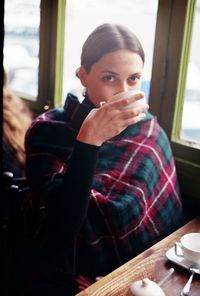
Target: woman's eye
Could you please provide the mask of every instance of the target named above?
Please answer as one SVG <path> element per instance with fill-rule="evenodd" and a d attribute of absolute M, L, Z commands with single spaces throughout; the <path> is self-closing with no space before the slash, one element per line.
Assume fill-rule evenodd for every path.
<path fill-rule="evenodd" d="M 137 81 L 141 79 L 141 76 L 139 75 L 133 75 L 129 77 L 129 80 L 130 84 L 134 84 L 138 82 Z"/>
<path fill-rule="evenodd" d="M 115 80 L 115 77 L 111 75 L 107 75 L 103 77 L 103 80 L 111 82 Z"/>
<path fill-rule="evenodd" d="M 135 75 L 131 76 L 129 79 L 132 81 L 134 81 L 140 78 L 141 77 L 139 77 Z"/>

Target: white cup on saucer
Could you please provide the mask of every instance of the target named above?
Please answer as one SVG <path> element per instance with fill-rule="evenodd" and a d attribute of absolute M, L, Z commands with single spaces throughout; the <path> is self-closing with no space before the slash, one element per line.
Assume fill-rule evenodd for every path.
<path fill-rule="evenodd" d="M 110 102 L 114 100 L 126 98 L 130 98 L 135 95 L 138 94 L 143 94 L 143 98 L 139 99 L 125 107 L 124 109 L 128 109 L 138 107 L 145 104 L 146 102 L 145 95 L 144 97 L 144 92 L 143 92 L 140 90 L 128 90 L 130 91 L 121 92 L 114 95 L 108 99 L 108 102 Z"/>
<path fill-rule="evenodd" d="M 200 265 L 200 233 L 187 233 L 181 237 L 180 242 L 176 242 L 175 245 L 175 254 L 180 257 L 180 256 L 187 260 L 196 265 Z M 180 251 L 181 249 L 181 253 Z"/>

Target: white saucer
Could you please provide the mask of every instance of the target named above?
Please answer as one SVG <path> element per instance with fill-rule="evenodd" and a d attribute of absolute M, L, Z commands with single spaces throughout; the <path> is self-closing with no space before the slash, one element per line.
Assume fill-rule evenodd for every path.
<path fill-rule="evenodd" d="M 182 257 L 176 255 L 175 250 L 175 248 L 173 247 L 169 249 L 166 253 L 166 257 L 171 261 L 175 263 L 184 268 L 189 270 L 189 268 L 190 268 L 192 264 L 191 262 L 187 260 Z M 200 274 L 200 267 L 198 272 L 198 270 L 194 273 Z"/>

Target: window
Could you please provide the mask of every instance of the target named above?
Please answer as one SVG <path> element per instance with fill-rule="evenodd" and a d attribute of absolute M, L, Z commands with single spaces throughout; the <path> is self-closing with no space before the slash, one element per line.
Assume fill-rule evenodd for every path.
<path fill-rule="evenodd" d="M 128 0 L 124 1 L 120 0 L 114 0 L 110 1 L 104 0 L 99 1 L 91 0 L 68 0 L 66 8 L 65 48 L 63 86 L 63 92 L 62 99 L 65 100 L 67 92 L 72 91 L 81 95 L 82 91 L 82 87 L 79 81 L 75 76 L 75 71 L 80 65 L 80 58 L 82 45 L 89 34 L 99 25 L 107 22 L 123 24 L 130 28 L 138 37 L 143 45 L 146 57 L 142 89 L 145 91 L 147 98 L 149 94 L 151 75 L 153 53 L 155 32 L 157 13 L 158 0 L 150 0 L 146 1 L 134 0 L 136 1 Z"/>
<path fill-rule="evenodd" d="M 14 0 L 10 1 L 6 0 L 5 4 L 4 25 L 5 29 L 4 46 L 4 66 L 7 76 L 8 87 L 22 96 L 28 96 L 28 98 L 34 101 L 38 94 L 38 79 L 39 57 L 38 59 L 39 51 L 39 36 L 40 14 L 40 0 L 34 0 L 27 1 L 19 0 Z"/>
<path fill-rule="evenodd" d="M 181 130 L 180 138 L 191 143 L 195 144 L 200 147 L 200 115 L 199 117 L 200 111 L 200 57 L 199 53 L 200 49 L 200 38 L 199 34 L 200 22 L 200 0 L 198 0 L 194 11 L 192 31 L 191 40 L 190 52 L 189 57 L 189 61 L 187 65 L 186 82 L 184 96 L 184 100 Z"/>
<path fill-rule="evenodd" d="M 28 1 L 22 0 L 5 0 L 4 17 L 5 36 L 4 37 L 4 65 L 8 78 L 8 87 L 14 91 L 19 96 L 25 99 L 29 100 L 29 104 L 31 108 L 36 115 L 41 113 L 49 108 L 54 107 L 56 83 L 56 71 L 59 73 L 60 69 L 56 69 L 57 56 L 62 57 L 62 49 L 60 52 L 59 44 L 60 40 L 65 38 L 60 33 L 60 23 L 63 22 L 63 15 L 62 11 L 65 6 L 65 0 L 53 1 L 55 0 L 32 0 Z"/>
<path fill-rule="evenodd" d="M 185 22 L 185 27 L 184 29 L 180 63 L 176 101 L 175 115 L 172 133 L 172 139 L 173 141 L 189 147 L 195 147 L 200 150 L 200 119 L 199 115 L 200 105 L 200 87 L 199 83 L 200 79 L 200 60 L 198 52 L 200 48 L 200 40 L 198 30 L 200 23 L 200 0 L 196 1 L 192 1 L 188 2 L 186 13 Z"/>
<path fill-rule="evenodd" d="M 194 201 L 195 204 L 200 203 L 200 191 L 199 187 L 200 169 L 200 147 L 198 141 L 199 117 L 194 121 L 193 114 L 188 114 L 190 119 L 190 123 L 193 122 L 193 126 L 192 131 L 187 127 L 185 113 L 190 103 L 193 109 L 193 102 L 199 106 L 199 99 L 188 98 L 189 86 L 189 79 L 191 68 L 191 62 L 193 58 L 193 44 L 191 47 L 191 51 L 189 51 L 191 42 L 196 46 L 193 42 L 199 42 L 199 36 L 195 37 L 195 25 L 198 18 L 196 18 L 194 25 L 193 37 L 191 40 L 192 24 L 195 13 L 195 6 L 199 12 L 199 3 L 194 0 L 186 1 L 159 1 L 157 26 L 156 27 L 156 34 L 152 76 L 152 86 L 150 92 L 150 111 L 157 116 L 159 122 L 167 133 L 170 140 L 176 164 L 182 195 L 185 200 Z M 199 66 L 197 58 L 198 54 L 195 59 L 195 64 Z M 193 88 L 196 96 L 197 89 Z M 187 138 L 185 135 L 187 131 Z M 188 137 L 188 131 L 190 134 Z M 199 113 L 197 110 L 194 111 Z"/>

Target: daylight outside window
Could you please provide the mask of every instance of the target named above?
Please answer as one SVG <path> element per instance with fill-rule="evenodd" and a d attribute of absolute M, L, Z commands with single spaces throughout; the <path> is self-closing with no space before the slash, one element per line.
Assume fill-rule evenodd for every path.
<path fill-rule="evenodd" d="M 75 76 L 75 71 L 80 65 L 80 59 L 82 46 L 88 35 L 98 26 L 104 23 L 118 23 L 128 27 L 137 35 L 143 46 L 146 58 L 143 79 L 142 90 L 146 92 L 146 97 L 148 98 L 150 87 L 152 65 L 155 33 L 156 20 L 157 16 L 158 0 L 150 0 L 146 1 L 136 0 L 128 0 L 124 1 L 118 0 L 109 0 L 111 1 L 103 0 L 99 1 L 95 0 L 68 0 L 66 7 L 66 28 L 65 30 L 66 34 L 65 41 L 63 87 L 63 91 L 62 100 L 64 101 L 68 92 L 70 91 L 81 96 L 82 90 L 80 82 Z"/>
<path fill-rule="evenodd" d="M 23 0 L 5 0 L 4 29 L 5 29 L 4 44 L 4 60 L 3 62 L 5 71 L 7 75 L 8 87 L 19 94 L 20 96 L 35 100 L 38 94 L 38 72 L 39 60 L 38 56 L 39 50 L 39 36 L 40 14 L 40 0 L 31 0 L 27 1 Z"/>
<path fill-rule="evenodd" d="M 192 39 L 190 55 L 187 74 L 185 95 L 184 96 L 184 105 L 182 119 L 181 139 L 193 142 L 197 144 L 200 148 L 200 54 L 199 56 L 200 48 L 200 37 L 199 33 L 200 23 L 200 0 L 197 0 L 195 14 L 193 30 L 192 35 Z"/>

